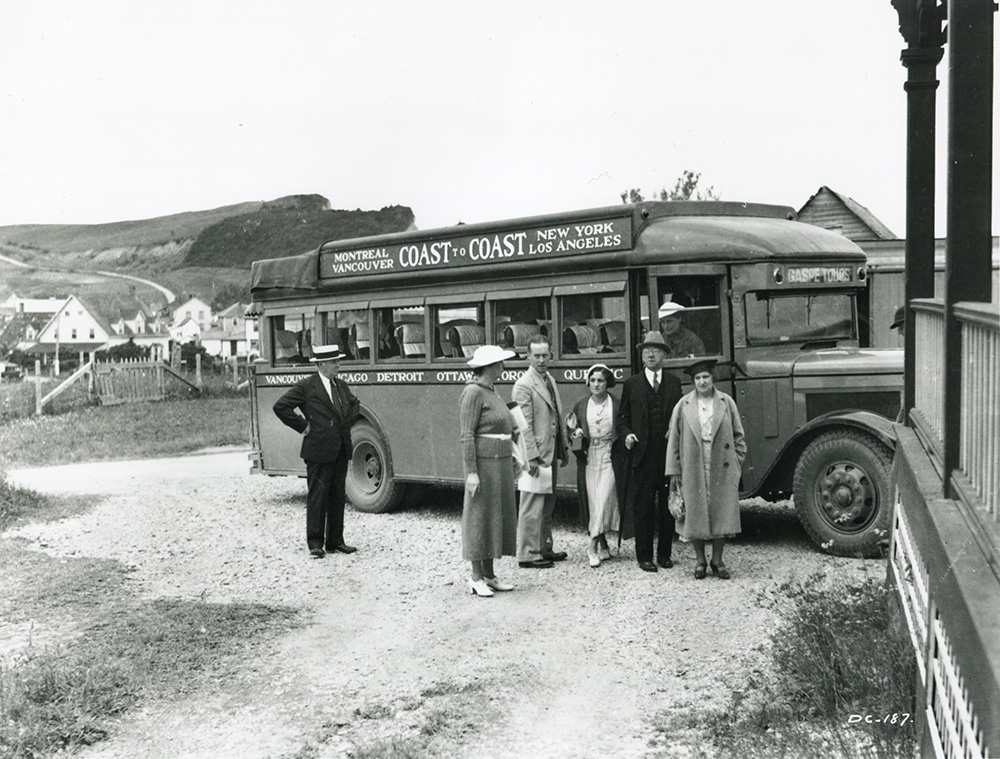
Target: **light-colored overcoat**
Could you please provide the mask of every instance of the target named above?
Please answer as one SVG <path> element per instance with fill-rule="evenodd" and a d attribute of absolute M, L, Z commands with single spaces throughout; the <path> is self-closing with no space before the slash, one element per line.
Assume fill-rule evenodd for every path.
<path fill-rule="evenodd" d="M 737 407 L 732 397 L 716 388 L 713 401 L 711 454 L 708 478 L 708 498 L 706 498 L 706 478 L 696 391 L 688 392 L 677 404 L 672 414 L 668 436 L 665 473 L 672 476 L 680 475 L 686 512 L 684 519 L 677 522 L 678 533 L 687 540 L 704 540 L 740 533 L 739 484 L 742 465 L 746 452 L 744 431 Z"/>
<path fill-rule="evenodd" d="M 557 429 L 562 423 L 562 407 L 557 393 L 554 398 L 546 386 L 544 376 L 530 368 L 516 381 L 512 391 L 512 398 L 520 407 L 532 434 L 525 436 L 525 440 L 528 460 L 538 458 L 541 466 L 552 466 L 554 459 L 565 460 L 568 454 L 565 441 Z M 557 387 L 552 379 L 552 388 Z"/>

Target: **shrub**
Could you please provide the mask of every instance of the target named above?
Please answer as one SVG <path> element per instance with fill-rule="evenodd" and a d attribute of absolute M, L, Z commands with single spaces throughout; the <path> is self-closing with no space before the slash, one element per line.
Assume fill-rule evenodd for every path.
<path fill-rule="evenodd" d="M 915 743 L 915 659 L 907 634 L 890 619 L 890 593 L 883 579 L 868 579 L 859 585 L 828 585 L 822 575 L 814 575 L 801 582 L 783 584 L 774 595 L 762 601 L 775 607 L 781 621 L 773 634 L 766 654 L 770 666 L 748 678 L 745 688 L 734 693 L 725 712 L 710 716 L 707 727 L 714 745 L 724 754 L 751 757 L 838 756 L 911 757 Z M 879 716 L 909 714 L 907 719 L 888 724 L 849 722 L 851 714 Z"/>

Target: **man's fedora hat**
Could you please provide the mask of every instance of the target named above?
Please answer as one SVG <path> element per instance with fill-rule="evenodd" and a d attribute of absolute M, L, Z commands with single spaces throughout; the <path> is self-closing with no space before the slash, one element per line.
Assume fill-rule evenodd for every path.
<path fill-rule="evenodd" d="M 902 327 L 904 325 L 905 315 L 905 306 L 901 306 L 896 309 L 890 329 L 894 329 Z"/>
<path fill-rule="evenodd" d="M 667 301 L 659 307 L 658 314 L 659 319 L 671 316 L 677 316 L 681 312 L 685 310 L 684 306 L 678 303 L 671 301 Z"/>
<path fill-rule="evenodd" d="M 659 331 L 649 331 L 645 337 L 644 341 L 636 347 L 640 350 L 646 347 L 653 347 L 662 349 L 662 350 L 667 353 L 671 352 L 662 335 Z"/>
<path fill-rule="evenodd" d="M 313 355 L 310 359 L 311 362 L 316 363 L 326 361 L 341 359 L 347 356 L 339 350 L 339 345 L 312 346 Z"/>
<path fill-rule="evenodd" d="M 507 350 L 495 345 L 484 345 L 477 348 L 472 356 L 466 364 L 472 368 L 479 368 L 506 360 L 518 356 L 514 351 Z"/>

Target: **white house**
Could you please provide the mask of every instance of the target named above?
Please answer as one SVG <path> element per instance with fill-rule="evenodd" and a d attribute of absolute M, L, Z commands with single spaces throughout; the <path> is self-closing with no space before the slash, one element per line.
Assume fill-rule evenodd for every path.
<path fill-rule="evenodd" d="M 208 330 L 212 325 L 214 316 L 210 305 L 199 298 L 195 297 L 191 297 L 186 301 L 173 309 L 172 328 L 178 326 L 183 323 L 186 319 L 190 319 L 197 323 L 201 331 Z"/>
<path fill-rule="evenodd" d="M 168 328 L 168 332 L 171 339 L 178 343 L 186 343 L 195 340 L 199 340 L 203 331 L 198 321 L 191 317 L 186 317 L 179 322 L 172 325 Z"/>
<path fill-rule="evenodd" d="M 28 352 L 46 356 L 60 352 L 72 351 L 80 354 L 82 359 L 105 347 L 114 336 L 114 330 L 102 314 L 96 309 L 86 304 L 77 296 L 71 295 L 60 305 L 55 313 L 35 336 L 35 344 L 29 348 Z"/>

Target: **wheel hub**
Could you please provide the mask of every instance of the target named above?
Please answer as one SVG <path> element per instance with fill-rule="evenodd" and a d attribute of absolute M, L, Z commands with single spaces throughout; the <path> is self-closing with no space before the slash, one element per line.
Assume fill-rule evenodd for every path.
<path fill-rule="evenodd" d="M 876 491 L 867 473 L 853 462 L 839 462 L 830 466 L 819 480 L 817 484 L 819 499 L 825 518 L 833 527 L 842 532 L 857 532 L 865 529 L 877 513 Z"/>

